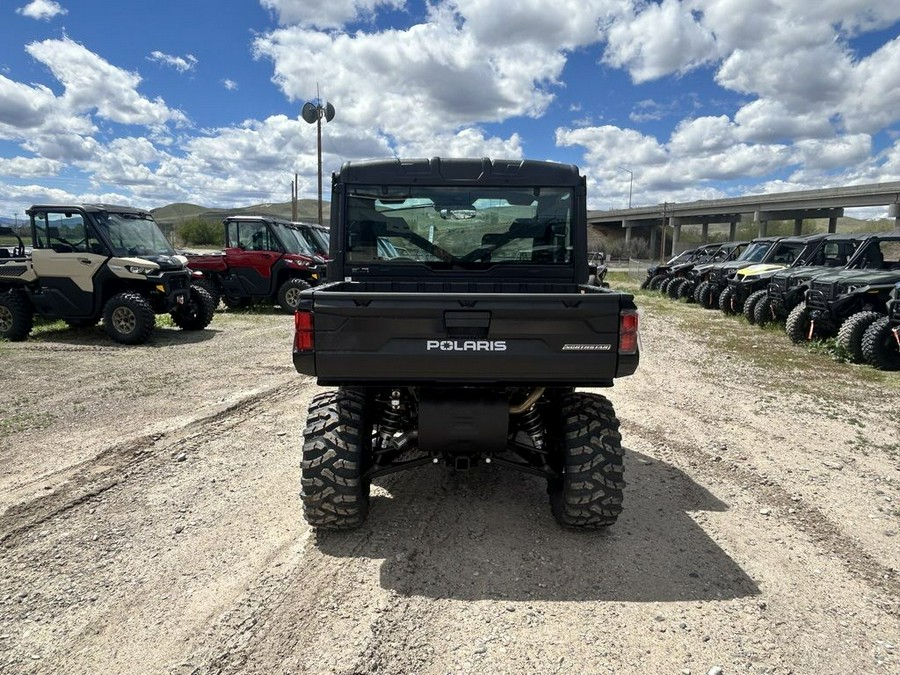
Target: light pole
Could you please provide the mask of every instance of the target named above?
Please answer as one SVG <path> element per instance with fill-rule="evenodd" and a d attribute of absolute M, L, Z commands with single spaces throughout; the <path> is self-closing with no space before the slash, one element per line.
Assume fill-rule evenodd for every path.
<path fill-rule="evenodd" d="M 629 173 L 630 177 L 629 189 L 628 208 L 630 209 L 632 206 L 632 199 L 633 177 L 633 172 L 623 167 L 619 166 L 618 168 L 623 171 Z"/>
<path fill-rule="evenodd" d="M 324 117 L 326 121 L 330 121 L 334 118 L 335 112 L 333 105 L 327 102 L 323 104 L 320 98 L 317 98 L 315 103 L 311 102 L 305 103 L 300 114 L 307 123 L 317 123 L 317 145 L 318 189 L 318 221 L 319 225 L 323 225 L 322 188 L 322 152 L 321 148 L 322 142 L 321 128 L 322 118 Z"/>

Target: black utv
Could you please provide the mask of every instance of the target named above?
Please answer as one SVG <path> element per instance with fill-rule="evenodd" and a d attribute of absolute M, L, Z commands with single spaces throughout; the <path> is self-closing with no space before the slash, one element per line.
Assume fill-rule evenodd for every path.
<path fill-rule="evenodd" d="M 873 322 L 866 331 L 862 340 L 862 351 L 865 361 L 879 369 L 895 371 L 900 369 L 900 282 L 898 282 L 892 291 L 886 307 L 887 315 Z"/>
<path fill-rule="evenodd" d="M 753 323 L 762 326 L 774 322 L 783 322 L 795 306 L 804 300 L 804 296 L 811 280 L 817 276 L 845 267 L 860 244 L 870 234 L 844 234 L 830 233 L 817 240 L 804 250 L 793 264 L 784 269 L 776 270 L 771 276 L 764 296 L 758 301 L 753 309 Z"/>
<path fill-rule="evenodd" d="M 785 328 L 790 339 L 796 343 L 836 336 L 838 345 L 851 361 L 863 360 L 862 345 L 863 336 L 872 324 L 887 313 L 887 302 L 896 283 L 900 281 L 900 229 L 890 233 L 874 235 L 861 244 L 845 269 L 817 276 L 811 281 L 804 300 L 793 309 L 787 318 Z"/>

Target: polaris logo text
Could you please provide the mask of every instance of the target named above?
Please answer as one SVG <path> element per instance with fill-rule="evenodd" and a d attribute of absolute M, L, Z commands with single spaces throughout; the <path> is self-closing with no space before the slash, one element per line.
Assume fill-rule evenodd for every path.
<path fill-rule="evenodd" d="M 453 351 L 463 352 L 470 351 L 494 351 L 492 352 L 506 351 L 506 341 L 469 340 L 428 340 L 426 343 L 426 350 Z"/>

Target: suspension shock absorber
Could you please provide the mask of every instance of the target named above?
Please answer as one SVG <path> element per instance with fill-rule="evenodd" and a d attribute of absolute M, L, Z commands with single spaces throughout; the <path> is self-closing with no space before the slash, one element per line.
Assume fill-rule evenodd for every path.
<path fill-rule="evenodd" d="M 523 412 L 520 417 L 520 428 L 529 435 L 536 449 L 543 449 L 545 441 L 545 429 L 536 405 L 531 405 L 528 409 Z"/>
<path fill-rule="evenodd" d="M 388 400 L 383 401 L 379 426 L 379 436 L 385 445 L 391 442 L 394 436 L 402 430 L 403 415 L 401 409 L 401 392 L 398 390 L 392 390 Z"/>

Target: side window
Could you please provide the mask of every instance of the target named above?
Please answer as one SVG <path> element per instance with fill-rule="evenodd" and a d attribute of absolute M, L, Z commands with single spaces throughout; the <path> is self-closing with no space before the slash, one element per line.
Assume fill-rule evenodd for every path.
<path fill-rule="evenodd" d="M 50 249 L 58 253 L 89 252 L 99 252 L 100 246 L 95 236 L 91 233 L 87 224 L 81 214 L 69 212 L 47 212 L 34 215 L 35 228 L 33 246 L 38 249 Z"/>
<path fill-rule="evenodd" d="M 881 250 L 883 258 L 882 269 L 895 270 L 900 269 L 900 241 L 894 240 L 883 240 L 881 243 Z"/>
<path fill-rule="evenodd" d="M 247 250 L 258 251 L 262 251 L 271 250 L 270 240 L 268 233 L 268 228 L 262 223 L 251 223 L 245 225 L 241 233 L 242 242 Z"/>
<path fill-rule="evenodd" d="M 226 248 L 236 248 L 240 247 L 239 230 L 239 223 L 235 222 L 229 222 L 226 231 Z"/>

